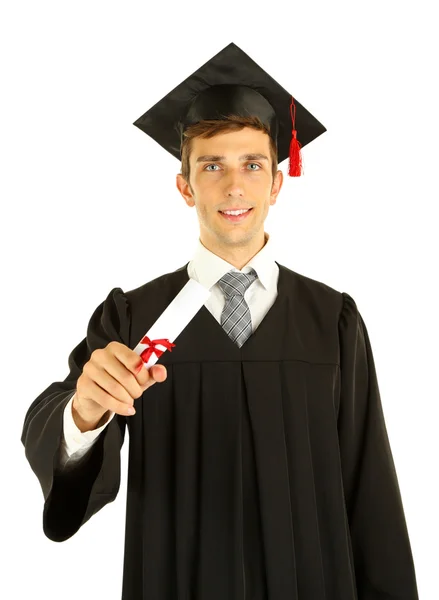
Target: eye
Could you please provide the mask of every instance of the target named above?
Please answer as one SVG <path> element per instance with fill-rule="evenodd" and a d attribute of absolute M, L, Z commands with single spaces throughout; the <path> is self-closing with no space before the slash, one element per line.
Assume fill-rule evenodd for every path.
<path fill-rule="evenodd" d="M 215 164 L 210 164 L 206 166 L 205 169 L 206 170 L 208 170 L 208 167 L 213 166 L 219 166 Z"/>
<path fill-rule="evenodd" d="M 248 163 L 251 165 L 255 165 L 259 167 L 260 168 L 262 168 L 261 165 L 260 165 L 257 163 Z M 254 169 L 249 169 L 252 170 L 256 170 Z"/>

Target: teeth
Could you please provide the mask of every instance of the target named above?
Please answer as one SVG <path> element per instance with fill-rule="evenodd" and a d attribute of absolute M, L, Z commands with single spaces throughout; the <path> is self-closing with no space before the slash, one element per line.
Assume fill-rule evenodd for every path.
<path fill-rule="evenodd" d="M 246 212 L 251 209 L 244 209 L 246 210 L 234 211 L 224 211 L 223 210 L 224 214 L 233 215 L 238 215 L 242 214 Z"/>

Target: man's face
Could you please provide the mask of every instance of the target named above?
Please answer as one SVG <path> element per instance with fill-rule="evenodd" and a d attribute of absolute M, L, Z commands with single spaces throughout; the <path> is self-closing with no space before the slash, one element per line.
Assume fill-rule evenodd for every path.
<path fill-rule="evenodd" d="M 209 248 L 252 245 L 256 238 L 262 240 L 264 232 L 264 222 L 269 210 L 269 206 L 275 204 L 282 182 L 282 172 L 278 171 L 273 183 L 268 134 L 247 127 L 239 131 L 220 134 L 208 139 L 194 138 L 190 159 L 190 188 L 181 175 L 177 175 L 177 187 L 188 205 L 196 208 L 200 225 L 200 239 Z M 233 221 L 226 219 L 220 211 L 246 208 L 251 209 L 242 220 Z"/>

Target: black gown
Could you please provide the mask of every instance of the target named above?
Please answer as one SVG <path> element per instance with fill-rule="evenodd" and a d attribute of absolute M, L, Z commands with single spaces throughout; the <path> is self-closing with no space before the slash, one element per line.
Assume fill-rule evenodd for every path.
<path fill-rule="evenodd" d="M 126 293 L 115 287 L 94 312 L 85 337 L 72 351 L 68 359 L 70 372 L 64 382 L 54 382 L 36 398 L 26 413 L 22 437 L 26 456 L 42 487 L 44 497 L 43 524 L 44 534 L 53 541 L 67 540 L 98 511 L 116 498 L 120 485 L 120 452 L 127 425 L 129 437 L 123 600 L 418 600 L 415 571 L 400 492 L 384 419 L 371 347 L 366 327 L 352 297 L 279 264 L 278 297 L 258 327 L 240 349 L 203 305 L 158 363 L 167 366 L 168 379 L 149 388 L 135 403 L 135 417 L 114 416 L 79 469 L 64 474 L 56 469 L 65 406 L 92 351 L 116 340 L 133 349 L 188 280 L 187 265 Z"/>

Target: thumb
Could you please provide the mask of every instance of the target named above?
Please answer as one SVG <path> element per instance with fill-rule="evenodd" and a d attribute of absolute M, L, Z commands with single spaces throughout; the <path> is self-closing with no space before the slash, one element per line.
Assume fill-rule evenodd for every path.
<path fill-rule="evenodd" d="M 150 372 L 155 381 L 160 382 L 164 381 L 165 380 L 167 376 L 167 372 L 166 368 L 162 365 L 153 365 L 153 367 L 151 367 Z"/>

